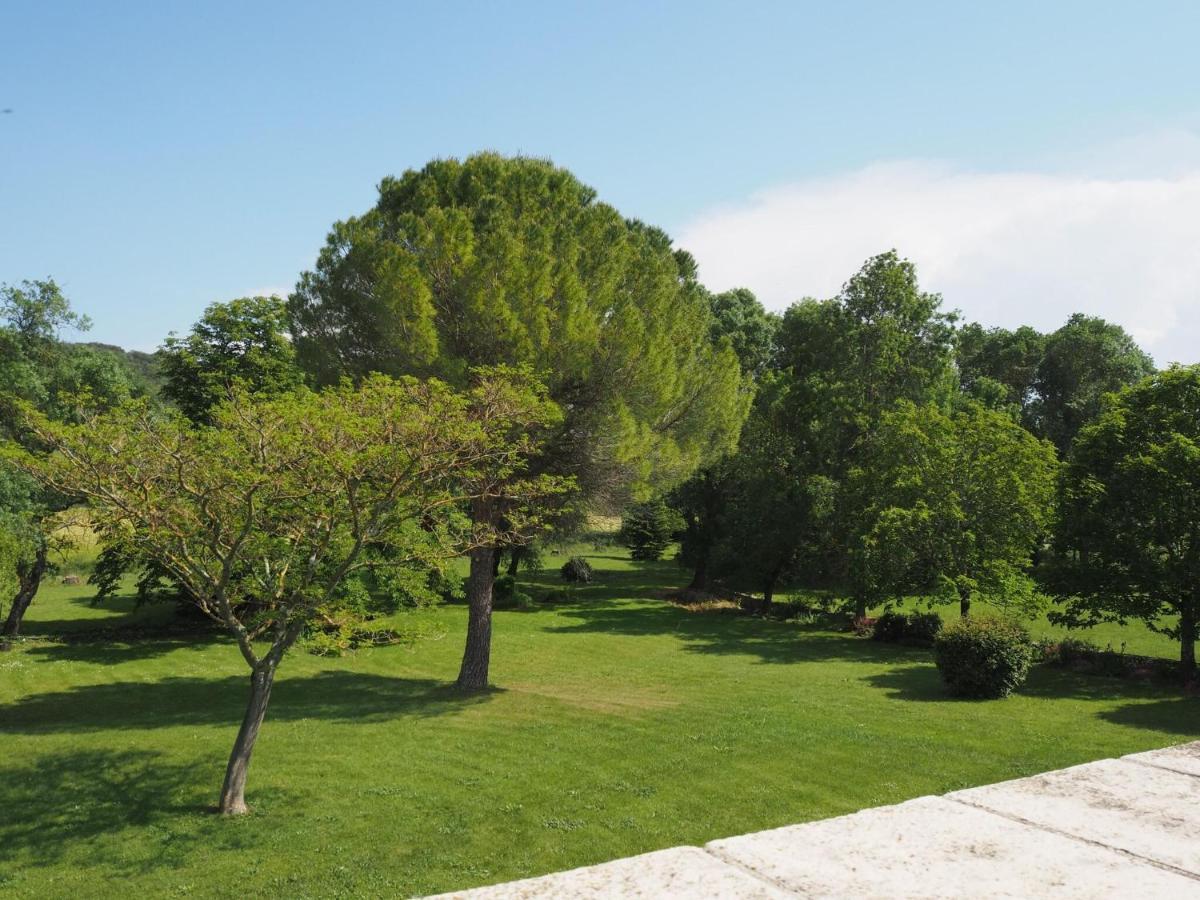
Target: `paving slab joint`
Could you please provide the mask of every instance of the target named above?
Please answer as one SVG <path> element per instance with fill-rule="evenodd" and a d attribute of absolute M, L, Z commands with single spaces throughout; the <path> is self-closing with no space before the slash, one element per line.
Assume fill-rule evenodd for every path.
<path fill-rule="evenodd" d="M 800 893 L 783 881 L 766 875 L 717 850 L 711 849 L 707 846 L 702 846 L 701 850 L 719 862 L 736 869 L 752 877 L 792 896 L 800 897 L 805 895 Z"/>
<path fill-rule="evenodd" d="M 1003 812 L 953 796 L 943 795 L 942 799 L 993 815 L 1035 830 L 1053 834 L 1095 847 L 1104 849 L 1172 873 L 1184 876 L 1193 881 L 1200 883 L 1200 877 L 1194 873 L 1103 842 L 1083 837 L 1068 831 L 1044 825 L 1007 812 Z"/>

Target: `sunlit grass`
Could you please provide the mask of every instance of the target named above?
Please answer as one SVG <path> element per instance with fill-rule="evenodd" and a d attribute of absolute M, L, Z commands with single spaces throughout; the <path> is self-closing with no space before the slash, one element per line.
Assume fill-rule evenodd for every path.
<path fill-rule="evenodd" d="M 0 890 L 19 896 L 371 896 L 422 893 L 499 881 L 883 804 L 1195 738 L 1200 730 L 1200 702 L 1157 686 L 1039 667 L 1018 695 L 1000 702 L 947 700 L 926 651 L 880 644 L 831 630 L 717 612 L 691 614 L 653 596 L 685 579 L 674 563 L 633 564 L 617 550 L 583 547 L 599 578 L 564 604 L 496 614 L 492 692 L 466 699 L 453 691 L 466 612 L 459 604 L 405 614 L 443 637 L 329 659 L 297 651 L 285 661 L 252 768 L 248 795 L 254 814 L 229 822 L 209 813 L 241 713 L 247 670 L 223 636 L 142 638 L 124 629 L 167 624 L 170 606 L 135 607 L 128 597 L 95 608 L 87 586 L 49 584 L 30 610 L 26 632 L 70 638 L 33 638 L 0 658 Z M 557 587 L 558 554 L 524 588 L 536 598 Z M 1126 640 L 1173 651 L 1157 637 L 1124 632 Z"/>

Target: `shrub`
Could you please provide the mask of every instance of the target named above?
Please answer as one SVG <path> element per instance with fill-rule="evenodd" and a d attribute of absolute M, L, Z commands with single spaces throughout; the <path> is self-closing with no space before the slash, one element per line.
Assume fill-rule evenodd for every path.
<path fill-rule="evenodd" d="M 593 580 L 594 572 L 587 560 L 578 556 L 573 556 L 564 563 L 560 570 L 560 578 L 566 582 L 587 584 Z"/>
<path fill-rule="evenodd" d="M 632 506 L 625 512 L 617 537 L 619 543 L 629 549 L 632 559 L 643 561 L 655 561 L 660 559 L 677 531 L 681 530 L 683 524 L 679 514 L 671 509 L 659 498 Z"/>
<path fill-rule="evenodd" d="M 909 616 L 905 633 L 905 641 L 914 645 L 929 647 L 933 646 L 943 627 L 942 618 L 934 611 L 922 613 L 915 613 Z"/>
<path fill-rule="evenodd" d="M 871 635 L 874 640 L 896 643 L 900 642 L 905 636 L 908 630 L 909 620 L 908 616 L 902 613 L 887 611 L 876 619 Z"/>
<path fill-rule="evenodd" d="M 1010 620 L 990 617 L 969 617 L 957 621 L 943 629 L 934 643 L 936 663 L 949 690 L 953 695 L 972 698 L 1001 698 L 1007 696 L 1025 680 L 1033 658 L 1033 643 L 1027 631 L 1019 624 Z"/>
<path fill-rule="evenodd" d="M 505 575 L 495 579 L 493 590 L 493 609 L 526 609 L 532 606 L 532 597 L 518 590 L 513 576 Z"/>

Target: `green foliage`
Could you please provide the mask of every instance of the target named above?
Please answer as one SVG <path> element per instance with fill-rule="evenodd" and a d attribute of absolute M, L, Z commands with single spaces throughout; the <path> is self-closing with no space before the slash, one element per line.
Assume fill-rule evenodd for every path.
<path fill-rule="evenodd" d="M 680 481 L 699 465 L 732 449 L 749 399 L 733 349 L 712 346 L 710 299 L 695 279 L 695 263 L 659 230 L 626 220 L 568 172 L 540 159 L 481 154 L 463 160 L 445 159 L 381 182 L 377 205 L 363 215 L 335 224 L 313 270 L 304 274 L 290 300 L 295 342 L 302 364 L 323 384 L 370 373 L 435 375 L 460 385 L 473 365 L 520 364 L 545 375 L 549 394 L 566 412 L 562 428 L 547 443 L 539 469 L 575 476 L 585 499 L 610 505 Z"/>
<path fill-rule="evenodd" d="M 562 580 L 573 583 L 588 584 L 593 580 L 594 573 L 591 564 L 581 556 L 571 556 L 562 566 L 560 570 L 560 576 Z"/>
<path fill-rule="evenodd" d="M 986 329 L 977 323 L 967 323 L 956 334 L 956 358 L 961 387 L 965 394 L 993 408 L 1007 405 L 1023 411 L 1033 398 L 1035 378 L 1045 350 L 1046 336 L 1026 325 L 1011 331 L 1001 328 Z"/>
<path fill-rule="evenodd" d="M 872 634 L 872 639 L 883 642 L 898 643 L 904 638 L 908 625 L 908 616 L 903 613 L 892 611 L 886 611 L 875 619 Z"/>
<path fill-rule="evenodd" d="M 1064 326 L 1046 337 L 1043 356 L 1038 365 L 1033 385 L 1035 397 L 1028 407 L 1026 421 L 1034 433 L 1053 442 L 1064 457 L 1079 429 L 1099 415 L 1104 395 L 1137 382 L 1154 371 L 1153 361 L 1120 326 L 1097 317 L 1074 313 Z"/>
<path fill-rule="evenodd" d="M 0 439 L 18 442 L 28 452 L 41 452 L 34 435 L 22 423 L 20 410 L 27 406 L 58 422 L 78 422 L 88 410 L 102 409 L 127 401 L 133 392 L 128 371 L 108 355 L 85 346 L 62 343 L 58 330 L 68 327 L 84 330 L 91 326 L 87 318 L 76 313 L 53 280 L 23 282 L 20 287 L 0 286 Z M 27 598 L 37 591 L 45 566 L 38 564 L 70 543 L 68 533 L 57 528 L 56 516 L 72 503 L 71 497 L 42 487 L 0 457 L 0 565 L 0 605 L 14 596 L 18 587 Z M 4 628 L 15 631 L 20 626 L 21 604 L 14 604 Z"/>
<path fill-rule="evenodd" d="M 631 506 L 623 516 L 617 539 L 620 544 L 630 550 L 632 558 L 636 560 L 653 561 L 660 559 L 668 546 L 683 527 L 683 521 L 660 497 Z"/>
<path fill-rule="evenodd" d="M 743 372 L 758 377 L 771 366 L 777 353 L 776 341 L 780 323 L 779 316 L 766 310 L 751 291 L 745 288 L 738 288 L 710 296 L 712 316 L 710 332 L 713 343 L 718 346 L 726 341 L 737 356 Z"/>
<path fill-rule="evenodd" d="M 874 622 L 872 634 L 872 638 L 879 641 L 929 647 L 933 645 L 943 626 L 942 618 L 935 612 L 916 613 L 908 614 L 889 610 L 880 615 Z"/>
<path fill-rule="evenodd" d="M 1006 697 L 1024 682 L 1033 659 L 1033 642 L 1024 627 L 1009 618 L 970 617 L 961 619 L 945 627 L 935 639 L 935 660 L 950 694 L 967 698 L 994 699 Z"/>
<path fill-rule="evenodd" d="M 59 332 L 65 327 L 87 332 L 91 325 L 89 318 L 73 311 L 69 302 L 53 279 L 42 280 L 25 280 L 18 286 L 5 284 L 0 286 L 0 319 L 8 323 L 26 349 L 57 342 Z"/>
<path fill-rule="evenodd" d="M 908 614 L 904 637 L 907 642 L 919 646 L 933 646 L 944 625 L 941 617 L 933 611 Z"/>
<path fill-rule="evenodd" d="M 941 311 L 941 297 L 919 289 L 914 265 L 891 251 L 869 259 L 832 301 L 803 300 L 786 311 L 781 328 L 778 384 L 770 388 L 769 421 L 787 450 L 771 465 L 784 470 L 796 500 L 803 505 L 808 495 L 819 500 L 810 508 L 821 513 L 822 522 L 804 516 L 795 530 L 788 515 L 766 522 L 767 527 L 794 529 L 806 545 L 823 544 L 821 551 L 832 576 L 843 580 L 856 574 L 850 563 L 850 551 L 864 520 L 864 495 L 844 489 L 848 477 L 871 442 L 884 414 L 902 400 L 921 405 L 946 405 L 956 386 L 953 364 L 954 315 Z M 855 590 L 861 607 L 865 601 L 861 586 Z"/>
<path fill-rule="evenodd" d="M 850 482 L 864 516 L 853 552 L 866 592 L 874 597 L 897 597 L 910 593 L 925 593 L 962 604 L 964 613 L 975 596 L 1028 611 L 1038 599 L 1028 574 L 1031 559 L 1051 521 L 1058 466 L 1052 445 L 1035 438 L 1005 414 L 968 402 L 950 416 L 935 408 L 903 404 L 883 417 L 882 425 Z"/>
<path fill-rule="evenodd" d="M 440 382 L 376 377 L 316 394 L 306 391 L 266 399 L 239 393 L 210 410 L 211 426 L 196 426 L 179 414 L 156 414 L 143 403 L 130 403 L 74 426 L 56 423 L 24 406 L 25 423 L 53 452 L 48 459 L 10 443 L 3 453 L 49 488 L 90 501 L 94 528 L 114 546 L 131 546 L 171 571 L 203 614 L 226 626 L 254 675 L 246 720 L 254 726 L 239 732 L 222 793 L 221 812 L 244 813 L 245 764 L 266 708 L 277 667 L 298 637 L 317 626 L 330 635 L 325 651 L 347 642 L 356 617 L 373 601 L 363 577 L 391 561 L 427 570 L 468 549 L 490 547 L 531 525 L 526 507 L 562 485 L 547 477 L 521 478 L 535 445 L 533 435 L 557 418 L 557 411 L 535 384 L 517 372 L 481 372 L 472 390 L 458 394 Z M 507 501 L 504 529 L 490 528 L 464 514 L 463 507 L 490 495 L 494 485 L 504 485 Z"/>
<path fill-rule="evenodd" d="M 679 563 L 694 570 L 690 590 L 707 589 L 711 570 L 717 568 L 717 548 L 727 537 L 728 515 L 743 485 L 733 455 L 722 458 L 699 470 L 668 494 L 667 502 L 683 518 L 684 526 L 680 539 Z M 736 289 L 712 297 L 713 320 L 710 334 L 715 345 L 729 344 L 737 354 L 743 373 L 757 380 L 765 376 L 775 357 L 779 317 L 766 311 L 748 289 Z"/>
<path fill-rule="evenodd" d="M 190 421 L 208 423 L 212 408 L 238 390 L 265 396 L 279 395 L 298 388 L 303 381 L 288 334 L 288 313 L 285 301 L 277 297 L 250 297 L 210 305 L 186 337 L 168 336 L 158 354 L 160 372 L 164 380 L 161 392 L 163 397 L 173 403 Z"/>
<path fill-rule="evenodd" d="M 1200 614 L 1200 590 L 1196 573 L 1200 572 L 1200 502 L 1200 366 L 1174 367 L 1150 377 L 1110 398 L 1098 420 L 1079 432 L 1061 484 L 1061 515 L 1054 545 L 1060 555 L 1056 592 L 1066 605 L 1058 620 L 1076 626 L 1135 618 L 1179 641 L 1183 671 L 1190 676 L 1195 668 L 1194 646 Z"/>
<path fill-rule="evenodd" d="M 115 345 L 97 342 L 87 342 L 78 345 L 89 350 L 112 357 L 127 374 L 134 396 L 157 397 L 163 384 L 163 378 L 159 366 L 159 359 L 156 354 L 135 350 L 128 350 Z"/>

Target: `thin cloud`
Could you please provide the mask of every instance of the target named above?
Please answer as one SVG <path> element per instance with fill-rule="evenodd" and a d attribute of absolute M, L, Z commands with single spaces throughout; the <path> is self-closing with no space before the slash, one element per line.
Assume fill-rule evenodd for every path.
<path fill-rule="evenodd" d="M 893 247 L 916 263 L 924 288 L 942 293 L 947 307 L 961 309 L 968 320 L 1009 327 L 1025 323 L 1049 331 L 1079 310 L 1121 323 L 1160 362 L 1200 362 L 1200 164 L 1177 165 L 1154 176 L 1115 175 L 1110 157 L 1100 174 L 1016 172 L 980 173 L 926 161 L 886 163 L 829 178 L 809 180 L 765 190 L 739 205 L 715 209 L 684 226 L 678 242 L 696 256 L 704 283 L 716 290 L 742 285 L 752 288 L 769 308 L 781 309 L 802 296 L 831 297 L 868 256 Z"/>

